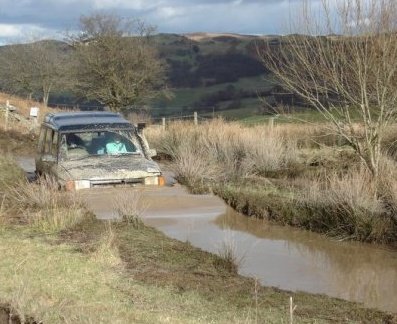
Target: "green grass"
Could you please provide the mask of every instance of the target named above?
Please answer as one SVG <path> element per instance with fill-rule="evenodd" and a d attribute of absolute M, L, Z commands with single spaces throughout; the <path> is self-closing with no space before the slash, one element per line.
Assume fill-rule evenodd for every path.
<path fill-rule="evenodd" d="M 381 312 L 365 309 L 356 304 L 330 298 L 302 293 L 289 293 L 270 288 L 256 287 L 253 279 L 243 278 L 223 267 L 218 257 L 195 248 L 188 244 L 167 238 L 161 232 L 145 227 L 138 229 L 122 224 L 109 225 L 99 221 L 89 221 L 60 236 L 37 235 L 26 229 L 18 227 L 11 228 L 0 234 L 0 293 L 2 301 L 10 303 L 21 315 L 30 315 L 37 320 L 47 323 L 71 322 L 78 323 L 130 323 L 134 322 L 151 323 L 157 322 L 188 323 L 252 323 L 259 322 L 274 323 L 287 322 L 289 317 L 288 308 L 289 295 L 293 297 L 298 307 L 295 318 L 298 323 L 357 322 L 380 323 L 392 318 Z"/>
<path fill-rule="evenodd" d="M 265 115 L 255 115 L 247 116 L 240 121 L 247 125 L 256 125 L 269 122 L 270 118 L 274 120 L 274 124 L 286 124 L 291 123 L 295 124 L 310 123 L 323 123 L 328 121 L 321 112 L 315 109 L 310 109 L 299 107 L 291 107 L 290 109 L 296 112 L 289 113 L 280 111 L 279 114 L 276 110 L 273 114 Z M 358 109 L 350 108 L 350 115 L 352 122 L 362 122 L 361 111 Z M 377 116 L 377 112 L 375 109 L 371 112 L 373 120 L 376 120 Z M 337 120 L 343 121 L 344 117 L 339 116 L 334 112 L 333 114 L 335 115 Z"/>
<path fill-rule="evenodd" d="M 278 124 L 297 123 L 323 123 L 327 121 L 321 113 L 316 110 L 307 110 L 302 112 L 297 112 L 289 114 L 277 114 L 277 113 L 266 115 L 253 115 L 240 119 L 241 122 L 247 125 L 257 125 L 267 123 L 273 118 L 274 125 Z"/>
<path fill-rule="evenodd" d="M 169 115 L 174 116 L 187 114 L 181 110 L 185 107 L 192 112 L 192 108 L 193 103 L 199 100 L 203 97 L 225 89 L 229 85 L 233 85 L 237 91 L 241 89 L 244 90 L 257 91 L 270 89 L 273 85 L 271 81 L 264 78 L 264 76 L 257 76 L 259 77 L 241 78 L 238 82 L 232 83 L 227 83 L 219 84 L 207 87 L 187 88 L 174 89 L 174 98 L 166 103 L 165 107 L 157 108 L 155 103 L 152 109 L 152 113 L 155 117 L 159 116 L 160 117 Z M 259 99 L 255 98 L 249 98 L 247 99 L 243 99 L 243 108 L 240 110 L 244 111 L 246 107 L 251 109 L 251 102 L 255 102 L 256 109 L 260 103 Z M 250 116 L 253 110 L 250 110 L 249 114 L 244 114 L 238 113 L 238 115 L 243 117 Z"/>
<path fill-rule="evenodd" d="M 249 116 L 253 116 L 257 114 L 260 106 L 260 99 L 248 98 L 241 100 L 242 108 L 219 110 L 215 108 L 213 113 L 208 113 L 200 114 L 200 116 L 211 117 L 213 116 L 218 117 L 222 117 L 228 120 L 240 120 L 246 118 Z M 224 102 L 220 107 L 225 106 L 231 102 Z"/>

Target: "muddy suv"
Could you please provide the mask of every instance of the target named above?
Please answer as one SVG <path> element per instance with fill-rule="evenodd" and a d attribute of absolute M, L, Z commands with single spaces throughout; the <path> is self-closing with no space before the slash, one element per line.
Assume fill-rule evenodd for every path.
<path fill-rule="evenodd" d="M 74 112 L 72 113 L 51 113 L 46 115 L 41 127 L 36 160 L 36 171 L 38 175 L 44 174 L 54 176 L 61 186 L 69 190 L 75 190 L 105 185 L 128 184 L 163 185 L 163 180 L 159 166 L 151 158 L 157 153 L 150 149 L 143 133 L 143 124 L 134 126 L 118 114 L 109 112 Z"/>

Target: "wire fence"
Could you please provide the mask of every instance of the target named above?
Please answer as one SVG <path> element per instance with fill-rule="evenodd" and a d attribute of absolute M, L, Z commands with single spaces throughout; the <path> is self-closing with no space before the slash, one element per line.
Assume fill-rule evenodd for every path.
<path fill-rule="evenodd" d="M 167 124 L 171 122 L 178 121 L 187 121 L 192 120 L 193 123 L 197 125 L 201 122 L 204 122 L 215 118 L 214 114 L 210 115 L 199 115 L 196 111 L 189 114 L 182 114 L 182 110 L 187 109 L 180 107 L 181 114 L 175 115 L 164 115 L 164 117 L 154 117 L 149 115 L 150 109 L 146 116 L 138 119 L 143 119 L 149 124 L 155 126 L 160 126 L 165 129 Z M 104 106 L 99 105 L 87 104 L 69 104 L 65 103 L 49 102 L 48 105 L 53 108 L 57 108 L 63 110 L 75 111 L 82 110 L 89 110 L 98 111 L 107 110 Z M 152 110 L 157 110 L 156 115 L 160 114 L 157 108 Z"/>
<path fill-rule="evenodd" d="M 81 110 L 88 110 L 99 111 L 106 110 L 106 107 L 102 105 L 82 104 L 70 104 L 66 103 L 48 102 L 48 106 L 52 108 L 57 108 L 63 110 L 72 110 L 76 111 Z M 167 121 L 180 120 L 185 120 L 194 119 L 194 117 L 197 112 L 193 112 L 189 114 L 182 114 L 182 111 L 186 109 L 186 107 L 171 107 L 176 111 L 180 110 L 180 114 L 176 114 L 172 115 L 166 114 L 161 117 L 151 117 L 150 118 L 152 122 L 161 122 L 164 117 Z M 156 111 L 156 115 L 158 116 L 161 108 L 157 107 L 154 107 L 147 110 L 148 114 L 152 111 Z M 202 120 L 213 119 L 215 116 L 203 116 L 205 115 L 198 116 L 197 114 L 197 118 Z"/>
<path fill-rule="evenodd" d="M 180 121 L 187 121 L 191 120 L 193 124 L 197 125 L 201 122 L 205 122 L 206 121 L 211 120 L 215 117 L 211 116 L 199 116 L 197 112 L 193 112 L 193 114 L 185 115 L 170 116 L 164 117 L 151 118 L 150 123 L 151 125 L 156 126 L 160 126 L 164 129 L 166 129 L 167 124 L 171 122 Z"/>

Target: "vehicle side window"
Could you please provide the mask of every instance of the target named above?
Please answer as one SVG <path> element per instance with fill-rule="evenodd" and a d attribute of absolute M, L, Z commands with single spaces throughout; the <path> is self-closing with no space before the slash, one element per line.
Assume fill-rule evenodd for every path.
<path fill-rule="evenodd" d="M 46 132 L 46 128 L 42 127 L 40 131 L 38 146 L 38 151 L 39 153 L 43 153 L 44 148 L 44 144 Z"/>
<path fill-rule="evenodd" d="M 53 156 L 57 156 L 58 154 L 58 132 L 53 132 L 52 138 L 51 153 Z"/>
<path fill-rule="evenodd" d="M 52 129 L 47 128 L 46 131 L 45 141 L 44 146 L 44 153 L 47 154 L 51 154 L 51 151 L 53 139 L 53 133 L 54 133 Z"/>

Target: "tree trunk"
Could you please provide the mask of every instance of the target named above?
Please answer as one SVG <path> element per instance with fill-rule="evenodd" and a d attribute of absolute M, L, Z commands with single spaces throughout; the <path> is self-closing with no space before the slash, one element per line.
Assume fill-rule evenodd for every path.
<path fill-rule="evenodd" d="M 49 96 L 50 94 L 51 86 L 47 86 L 49 87 L 43 87 L 43 103 L 45 107 L 48 107 Z"/>

